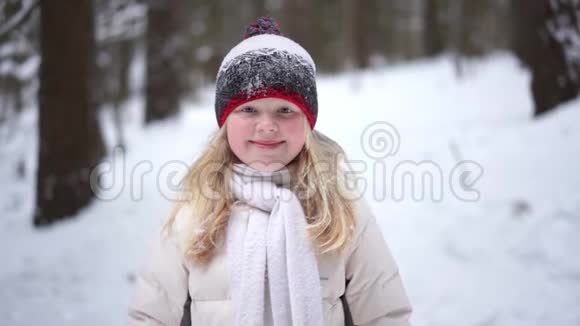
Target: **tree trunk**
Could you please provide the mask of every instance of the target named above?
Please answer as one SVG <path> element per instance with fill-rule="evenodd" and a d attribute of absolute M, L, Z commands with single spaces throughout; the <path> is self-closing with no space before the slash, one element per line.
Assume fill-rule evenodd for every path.
<path fill-rule="evenodd" d="M 146 51 L 147 55 L 146 70 L 146 105 L 145 122 L 148 123 L 174 116 L 179 110 L 179 103 L 183 94 L 189 91 L 189 76 L 192 54 L 190 29 L 191 23 L 191 9 L 192 4 L 188 1 L 182 1 L 150 0 L 147 13 Z"/>
<path fill-rule="evenodd" d="M 95 70 L 95 48 L 92 1 L 74 1 L 52 0 L 40 1 L 41 15 L 41 46 L 42 60 L 40 68 L 39 113 L 38 121 L 39 135 L 39 148 L 36 193 L 36 205 L 34 216 L 34 225 L 44 225 L 75 214 L 90 202 L 94 195 L 89 178 L 90 172 L 105 154 L 105 149 L 97 117 L 93 95 L 93 77 Z"/>
<path fill-rule="evenodd" d="M 369 37 L 370 38 L 368 25 L 369 25 L 369 0 L 365 0 L 363 1 L 353 1 L 352 8 L 352 23 L 353 31 L 352 29 L 353 45 L 353 57 L 356 68 L 362 69 L 369 67 L 370 51 Z"/>
<path fill-rule="evenodd" d="M 530 70 L 532 75 L 531 90 L 534 101 L 534 117 L 539 116 L 554 109 L 559 104 L 574 98 L 578 95 L 578 89 L 580 85 L 574 77 L 574 70 L 571 62 L 567 61 L 565 50 L 565 42 L 556 39 L 549 26 L 556 26 L 560 20 L 557 15 L 562 14 L 552 8 L 549 0 L 535 1 L 513 0 L 512 4 L 511 13 L 514 22 L 512 43 L 513 51 L 517 56 Z M 573 5 L 569 1 L 570 16 L 575 17 Z M 563 0 L 554 1 L 558 4 L 568 2 Z"/>
<path fill-rule="evenodd" d="M 311 1 L 305 0 L 285 0 L 283 3 L 284 16 L 281 22 L 281 32 L 295 41 L 305 48 L 311 55 L 316 62 L 317 58 L 317 52 L 318 53 L 315 30 L 319 27 L 315 24 L 319 23 L 312 12 L 313 5 Z"/>
<path fill-rule="evenodd" d="M 468 28 L 469 22 L 465 20 L 466 11 L 464 9 L 464 0 L 455 0 L 451 5 L 449 9 L 450 13 L 449 15 L 452 23 L 451 26 L 456 26 L 459 28 L 454 28 L 450 33 L 451 45 L 453 53 L 453 63 L 456 77 L 460 79 L 463 75 L 462 56 L 466 54 L 468 45 L 467 42 Z"/>
<path fill-rule="evenodd" d="M 439 10 L 437 3 L 437 0 L 427 0 L 423 2 L 423 41 L 424 51 L 425 55 L 429 57 L 438 55 L 442 52 L 443 46 L 440 32 L 438 16 Z"/>

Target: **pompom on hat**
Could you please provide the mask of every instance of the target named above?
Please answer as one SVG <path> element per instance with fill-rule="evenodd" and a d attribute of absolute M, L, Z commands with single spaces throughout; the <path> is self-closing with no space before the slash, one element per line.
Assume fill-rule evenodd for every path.
<path fill-rule="evenodd" d="M 261 17 L 246 28 L 244 39 L 227 53 L 222 62 L 218 71 L 216 86 L 215 111 L 219 127 L 223 126 L 228 116 L 234 109 L 247 102 L 262 98 L 280 98 L 291 102 L 300 108 L 306 116 L 312 130 L 315 126 L 317 115 L 317 96 L 315 76 L 316 72 L 315 64 L 312 58 L 304 48 L 294 41 L 281 35 L 279 24 L 269 17 Z"/>

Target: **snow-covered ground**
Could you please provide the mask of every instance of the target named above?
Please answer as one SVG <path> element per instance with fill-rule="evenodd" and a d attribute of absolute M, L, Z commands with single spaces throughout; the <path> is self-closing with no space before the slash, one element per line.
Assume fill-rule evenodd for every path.
<path fill-rule="evenodd" d="M 373 207 L 386 238 L 396 258 L 415 310 L 414 325 L 483 326 L 580 325 L 580 178 L 577 174 L 580 163 L 580 99 L 567 104 L 540 120 L 531 120 L 532 103 L 528 90 L 529 76 L 510 55 L 500 54 L 466 64 L 464 76 L 458 79 L 447 57 L 377 70 L 319 77 L 319 116 L 317 128 L 344 146 L 354 167 L 367 178 L 365 195 Z M 41 230 L 32 229 L 36 142 L 35 113 L 30 109 L 19 118 L 9 138 L 6 130 L 0 130 L 0 325 L 124 325 L 135 271 L 139 268 L 149 243 L 170 208 L 171 186 L 201 151 L 215 127 L 212 88 L 208 88 L 176 118 L 144 129 L 139 125 L 142 103 L 133 99 L 126 114 L 128 153 L 124 156 L 111 156 L 111 171 L 107 174 L 110 184 L 103 200 L 97 200 L 75 218 Z M 412 189 L 405 174 L 420 180 L 424 172 L 433 177 L 432 184 L 418 182 Z M 103 115 L 108 144 L 113 144 L 114 134 L 108 114 Z M 16 176 L 21 164 L 24 177 Z M 380 143 L 384 135 L 392 142 Z"/>

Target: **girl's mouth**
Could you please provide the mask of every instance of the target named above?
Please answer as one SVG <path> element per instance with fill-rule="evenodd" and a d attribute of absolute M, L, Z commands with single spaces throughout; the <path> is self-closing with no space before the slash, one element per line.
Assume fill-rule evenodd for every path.
<path fill-rule="evenodd" d="M 275 148 L 279 146 L 283 143 L 283 141 L 279 142 L 266 142 L 250 141 L 250 143 L 254 144 L 256 147 L 261 148 L 267 149 L 271 149 Z"/>

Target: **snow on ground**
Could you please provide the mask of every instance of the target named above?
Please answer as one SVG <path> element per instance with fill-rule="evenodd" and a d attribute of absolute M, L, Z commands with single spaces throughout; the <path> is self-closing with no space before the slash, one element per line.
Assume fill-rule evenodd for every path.
<path fill-rule="evenodd" d="M 574 236 L 580 233 L 580 179 L 576 174 L 580 161 L 580 99 L 569 103 L 540 120 L 530 119 L 532 105 L 528 91 L 529 76 L 510 55 L 498 54 L 479 61 L 467 62 L 461 79 L 456 77 L 451 60 L 446 57 L 370 71 L 319 77 L 319 118 L 316 127 L 344 146 L 354 167 L 367 178 L 367 196 L 399 267 L 415 310 L 414 325 L 511 325 L 580 325 L 580 240 Z M 213 110 L 213 88 L 203 89 L 197 102 L 189 104 L 179 117 L 144 129 L 139 126 L 142 103 L 133 99 L 126 114 L 128 151 L 125 156 L 111 154 L 108 177 L 107 199 L 95 201 L 75 218 L 41 230 L 32 229 L 36 141 L 35 114 L 31 109 L 20 116 L 11 132 L 0 130 L 0 257 L 0 320 L 2 325 L 126 325 L 126 311 L 135 271 L 139 268 L 149 243 L 170 208 L 172 191 L 166 184 L 175 184 L 187 166 L 198 156 L 216 126 Z M 105 137 L 112 148 L 115 135 L 107 112 L 103 113 Z M 430 185 L 420 181 L 424 171 L 436 180 Z M 412 175 L 418 183 L 412 189 L 407 175 Z M 381 135 L 392 141 L 381 148 Z M 25 173 L 21 179 L 16 176 L 21 164 Z"/>

